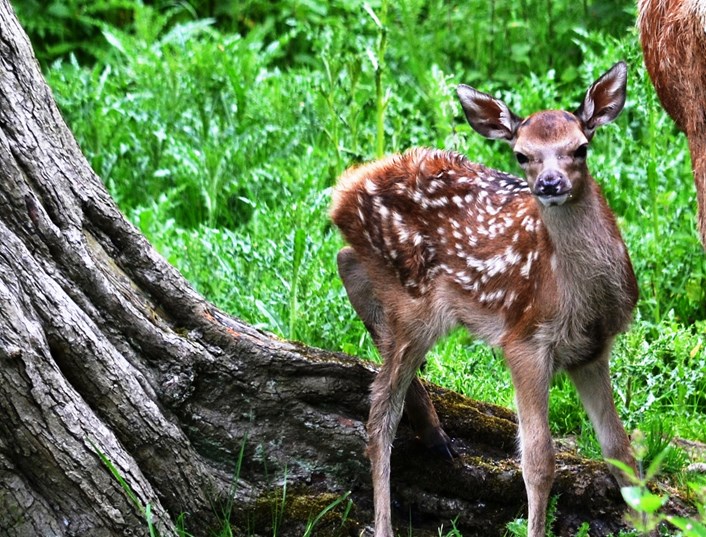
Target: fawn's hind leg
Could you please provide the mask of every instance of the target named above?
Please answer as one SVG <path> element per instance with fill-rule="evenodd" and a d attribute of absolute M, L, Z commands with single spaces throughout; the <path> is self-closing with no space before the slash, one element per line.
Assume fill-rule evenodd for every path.
<path fill-rule="evenodd" d="M 392 348 L 396 345 L 385 317 L 383 306 L 375 296 L 373 284 L 352 248 L 344 247 L 337 255 L 338 270 L 352 306 L 363 322 L 383 358 L 392 352 Z M 406 393 L 405 402 L 405 410 L 413 428 L 426 447 L 447 458 L 455 456 L 449 437 L 443 430 L 436 412 L 427 391 L 415 374 Z"/>
<path fill-rule="evenodd" d="M 452 446 L 451 440 L 441 426 L 440 420 L 427 391 L 419 378 L 415 376 L 407 392 L 405 402 L 405 410 L 414 430 L 426 447 L 444 458 L 451 459 L 458 455 Z"/>

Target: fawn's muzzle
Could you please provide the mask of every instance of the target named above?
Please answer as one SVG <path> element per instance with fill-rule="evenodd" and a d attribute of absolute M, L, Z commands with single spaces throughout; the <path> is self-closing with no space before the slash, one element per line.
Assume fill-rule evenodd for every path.
<path fill-rule="evenodd" d="M 542 172 L 537 178 L 534 185 L 533 192 L 539 201 L 545 206 L 551 206 L 562 205 L 569 198 L 572 188 L 572 186 L 567 177 L 559 171 L 550 169 Z"/>

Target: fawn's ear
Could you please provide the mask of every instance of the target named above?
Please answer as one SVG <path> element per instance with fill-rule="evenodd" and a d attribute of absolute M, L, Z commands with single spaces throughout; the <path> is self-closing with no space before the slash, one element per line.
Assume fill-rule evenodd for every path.
<path fill-rule="evenodd" d="M 464 84 L 460 84 L 457 88 L 457 93 L 466 117 L 472 128 L 484 137 L 492 139 L 502 139 L 512 142 L 521 119 L 510 110 L 504 102 Z"/>
<path fill-rule="evenodd" d="M 623 61 L 617 63 L 592 84 L 588 90 L 580 107 L 576 110 L 575 115 L 583 122 L 584 132 L 588 139 L 592 137 L 597 127 L 612 121 L 617 117 L 623 108 L 626 98 L 627 66 Z"/>

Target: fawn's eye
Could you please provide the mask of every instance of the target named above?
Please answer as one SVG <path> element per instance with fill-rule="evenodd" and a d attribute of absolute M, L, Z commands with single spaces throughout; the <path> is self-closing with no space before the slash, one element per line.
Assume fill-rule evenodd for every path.
<path fill-rule="evenodd" d="M 518 163 L 522 166 L 529 162 L 529 158 L 525 155 L 523 153 L 517 152 L 515 154 Z"/>
<path fill-rule="evenodd" d="M 589 144 L 584 144 L 580 146 L 574 151 L 573 157 L 577 159 L 585 159 L 587 155 L 588 145 Z"/>

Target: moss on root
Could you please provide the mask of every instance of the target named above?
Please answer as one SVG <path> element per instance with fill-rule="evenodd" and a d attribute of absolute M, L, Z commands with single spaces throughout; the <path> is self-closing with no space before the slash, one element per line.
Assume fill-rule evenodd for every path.
<path fill-rule="evenodd" d="M 343 495 L 331 492 L 313 492 L 305 486 L 293 489 L 287 487 L 286 496 L 281 488 L 274 489 L 260 496 L 249 514 L 250 530 L 254 535 L 272 535 L 277 528 L 277 535 L 284 536 L 300 537 L 304 535 L 308 527 L 317 517 L 321 516 L 310 533 L 313 536 L 338 537 L 357 537 L 364 526 L 360 521 L 356 520 L 356 509 L 353 503 L 346 499 L 339 501 Z M 332 508 L 331 507 L 335 502 L 340 502 Z"/>

